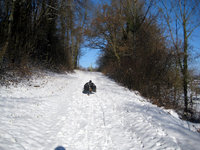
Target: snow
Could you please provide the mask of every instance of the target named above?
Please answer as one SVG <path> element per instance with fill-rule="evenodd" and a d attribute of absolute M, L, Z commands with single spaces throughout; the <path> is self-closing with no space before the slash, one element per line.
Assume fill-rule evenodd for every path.
<path fill-rule="evenodd" d="M 0 150 L 52 150 L 56 149 L 77 150 L 158 150 L 162 149 L 171 150 L 198 150 L 200 146 L 200 134 L 195 130 L 194 125 L 181 120 L 175 112 L 171 110 L 167 110 L 158 107 L 148 102 L 136 92 L 131 91 L 117 84 L 100 73 L 79 71 L 78 70 L 73 73 L 64 74 L 48 73 L 44 73 L 43 77 L 35 77 L 32 82 L 22 82 L 16 86 L 0 87 Z M 82 93 L 83 85 L 91 79 L 97 86 L 97 92 L 88 96 Z"/>

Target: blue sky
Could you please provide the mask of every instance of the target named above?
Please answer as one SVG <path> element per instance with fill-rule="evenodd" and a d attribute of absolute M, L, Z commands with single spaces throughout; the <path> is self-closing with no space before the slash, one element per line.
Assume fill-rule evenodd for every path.
<path fill-rule="evenodd" d="M 197 57 L 192 57 L 190 61 L 190 66 L 194 69 L 196 73 L 200 73 L 200 27 L 196 30 L 195 30 L 191 37 L 190 42 L 190 43 L 192 47 L 193 55 Z"/>
<path fill-rule="evenodd" d="M 100 50 L 96 49 L 92 49 L 84 47 L 82 49 L 84 55 L 80 58 L 79 63 L 80 66 L 86 68 L 90 67 L 91 66 L 95 68 L 96 67 L 97 67 L 96 61 L 97 61 L 100 54 Z M 100 4 L 104 2 L 108 2 L 108 0 L 92 0 L 93 4 L 96 5 Z"/>
<path fill-rule="evenodd" d="M 84 55 L 80 58 L 79 63 L 81 67 L 87 68 L 91 66 L 94 68 L 98 66 L 97 65 L 96 62 L 99 56 L 100 52 L 100 50 L 87 48 L 83 48 L 82 50 Z"/>

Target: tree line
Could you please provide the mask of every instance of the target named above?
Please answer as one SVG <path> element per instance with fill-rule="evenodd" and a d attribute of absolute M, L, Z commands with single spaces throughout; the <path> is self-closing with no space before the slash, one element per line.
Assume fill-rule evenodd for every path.
<path fill-rule="evenodd" d="M 26 68 L 30 66 L 30 65 L 41 66 L 46 68 L 60 70 L 60 69 L 71 70 L 74 68 L 77 68 L 79 59 L 81 54 L 80 48 L 83 41 L 83 29 L 87 21 L 87 0 L 28 0 L 30 1 L 22 0 L 0 0 L 0 63 L 1 69 L 4 68 Z"/>
<path fill-rule="evenodd" d="M 199 0 L 161 0 L 157 1 L 153 0 L 110 0 L 109 3 L 105 3 L 101 5 L 96 9 L 94 18 L 86 31 L 86 35 L 89 37 L 91 47 L 101 49 L 102 53 L 98 62 L 100 71 L 101 71 L 123 85 L 131 89 L 139 91 L 142 95 L 148 97 L 154 103 L 160 106 L 181 110 L 181 114 L 186 118 L 192 118 L 192 117 L 200 119 L 200 113 L 194 117 L 194 111 L 192 107 L 192 100 L 189 98 L 191 86 L 190 87 L 192 77 L 188 65 L 190 53 L 190 38 L 192 34 L 200 25 L 199 15 L 200 5 Z"/>

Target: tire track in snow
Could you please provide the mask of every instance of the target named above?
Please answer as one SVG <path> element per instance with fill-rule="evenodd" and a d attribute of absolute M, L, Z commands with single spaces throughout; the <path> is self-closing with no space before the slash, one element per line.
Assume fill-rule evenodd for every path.
<path fill-rule="evenodd" d="M 113 94 L 110 93 L 110 86 L 106 86 L 105 83 L 109 85 L 112 85 L 112 82 L 110 81 L 106 82 L 104 77 L 104 79 L 102 80 L 100 75 L 100 79 L 98 76 L 96 80 L 98 85 L 100 88 L 98 91 L 97 89 L 97 100 L 101 106 L 102 110 L 104 111 L 103 113 L 105 117 L 104 121 L 105 119 L 106 130 L 109 135 L 111 142 L 112 140 L 113 149 L 119 149 L 136 150 L 141 149 L 142 145 L 142 144 L 140 141 L 136 140 L 134 135 L 131 133 L 125 130 L 124 121 L 124 116 L 119 110 L 121 103 L 117 103 L 120 101 L 120 95 L 117 94 L 117 93 L 113 95 Z M 122 143 L 118 144 L 116 143 L 120 138 Z M 101 88 L 102 87 L 108 87 L 108 90 L 107 88 L 105 89 Z M 123 144 L 126 143 L 126 145 Z M 115 146 L 118 145 L 118 147 Z"/>
<path fill-rule="evenodd" d="M 102 119 L 104 131 L 104 134 L 106 138 L 106 144 L 111 143 L 111 145 L 110 149 L 113 149 L 113 143 L 110 135 L 106 128 L 107 128 L 107 124 L 105 118 L 105 112 L 101 101 L 103 100 L 101 99 L 95 94 L 93 94 L 97 97 L 96 98 L 95 100 L 101 109 L 102 115 Z"/>
<path fill-rule="evenodd" d="M 113 96 L 113 95 L 111 96 L 110 97 L 108 92 L 105 92 L 102 97 L 104 97 L 100 99 L 103 99 L 103 104 L 106 105 L 107 105 L 107 113 L 104 114 L 108 114 L 110 113 L 112 114 L 108 116 L 112 116 L 111 118 L 107 117 L 109 118 L 107 122 L 109 122 L 110 130 L 110 134 L 113 134 L 111 135 L 110 136 L 112 141 L 115 142 L 115 146 L 117 141 L 119 140 L 115 138 L 117 137 L 115 136 L 119 136 L 122 141 L 123 141 L 122 145 L 125 143 L 129 143 L 129 145 L 125 146 L 127 148 L 125 149 L 134 150 L 142 149 L 143 145 L 142 141 L 137 138 L 136 134 L 131 134 L 133 133 L 126 130 L 125 131 L 126 126 L 125 121 L 125 117 L 123 113 L 123 112 L 120 111 L 121 106 L 119 102 L 118 104 L 118 99 L 120 102 L 119 95 Z M 106 89 L 105 89 L 105 91 L 110 91 Z M 114 148 L 117 149 L 117 147 Z M 116 133 L 118 134 L 115 134 Z"/>

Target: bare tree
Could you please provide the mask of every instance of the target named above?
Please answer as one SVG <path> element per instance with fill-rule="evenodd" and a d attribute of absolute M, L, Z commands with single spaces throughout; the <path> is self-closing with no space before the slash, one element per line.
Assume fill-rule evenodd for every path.
<path fill-rule="evenodd" d="M 188 112 L 188 77 L 189 79 L 188 70 L 188 59 L 189 53 L 188 53 L 191 35 L 200 25 L 199 13 L 200 11 L 200 1 L 198 0 L 168 0 L 170 1 L 161 0 L 158 6 L 163 15 L 169 30 L 170 36 L 171 38 L 176 51 L 175 50 L 177 57 L 177 61 L 179 65 L 182 75 L 182 83 L 184 96 L 184 100 L 185 112 Z M 182 40 L 182 46 L 180 46 L 178 40 Z M 178 30 L 181 29 L 181 32 L 177 33 Z"/>

